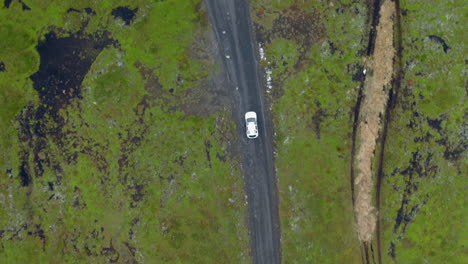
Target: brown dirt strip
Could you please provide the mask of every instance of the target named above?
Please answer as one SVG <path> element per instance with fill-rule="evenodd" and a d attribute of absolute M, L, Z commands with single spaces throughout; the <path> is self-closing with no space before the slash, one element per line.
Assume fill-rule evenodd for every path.
<path fill-rule="evenodd" d="M 396 31 L 395 35 L 397 38 L 395 42 L 396 55 L 394 62 L 394 78 L 392 82 L 392 87 L 389 93 L 389 98 L 385 113 L 385 120 L 380 144 L 381 146 L 379 156 L 379 162 L 377 175 L 376 194 L 376 208 L 378 212 L 380 212 L 381 190 L 381 184 L 383 176 L 383 170 L 385 146 L 387 136 L 388 126 L 391 120 L 391 112 L 394 108 L 396 104 L 398 95 L 401 85 L 401 81 L 404 74 L 402 66 L 402 42 L 401 25 L 400 0 L 395 0 L 395 29 Z M 377 245 L 378 263 L 382 264 L 381 239 L 380 231 L 382 214 L 379 213 L 377 217 L 376 235 Z"/>
<path fill-rule="evenodd" d="M 355 106 L 353 108 L 353 119 L 352 142 L 351 150 L 350 167 L 350 176 L 351 198 L 353 209 L 355 208 L 355 196 L 354 184 L 356 176 L 356 162 L 357 138 L 358 131 L 359 125 L 360 113 L 363 96 L 363 89 L 365 81 L 365 78 L 363 78 L 360 83 L 358 95 Z M 379 12 L 381 4 L 381 0 L 367 0 L 369 19 L 368 23 L 369 29 L 368 44 L 366 48 L 366 56 L 369 57 L 373 54 L 375 45 L 376 33 L 376 28 L 379 22 L 380 16 Z M 369 243 L 365 243 L 361 241 L 359 246 L 361 258 L 361 263 L 365 264 L 369 264 Z M 354 214 L 354 221 L 357 222 L 356 214 Z"/>
<path fill-rule="evenodd" d="M 395 3 L 389 0 L 385 0 L 382 5 L 380 11 L 380 20 L 378 25 L 373 56 L 368 63 L 369 75 L 365 82 L 363 90 L 363 98 L 360 112 L 359 129 L 359 147 L 356 160 L 358 174 L 354 182 L 357 195 L 355 202 L 355 211 L 356 215 L 358 236 L 360 240 L 366 244 L 371 242 L 376 225 L 376 219 L 375 210 L 372 204 L 372 162 L 380 129 L 380 117 L 385 111 L 387 99 L 387 90 L 392 79 L 393 67 L 393 59 L 395 52 L 393 45 L 393 19 L 395 12 Z"/>

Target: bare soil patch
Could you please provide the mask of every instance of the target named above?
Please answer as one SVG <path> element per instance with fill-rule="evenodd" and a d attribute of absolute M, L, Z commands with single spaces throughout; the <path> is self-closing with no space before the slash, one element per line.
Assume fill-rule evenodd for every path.
<path fill-rule="evenodd" d="M 380 12 L 380 19 L 377 31 L 374 54 L 368 64 L 369 75 L 365 82 L 363 93 L 364 98 L 361 107 L 359 125 L 359 147 L 357 155 L 357 164 L 358 174 L 354 182 L 357 193 L 355 208 L 357 222 L 358 234 L 360 240 L 366 242 L 370 242 L 374 232 L 376 224 L 376 219 L 375 210 L 372 204 L 372 189 L 373 185 L 372 176 L 372 161 L 374 154 L 381 123 L 381 115 L 384 113 L 388 95 L 387 92 L 392 77 L 393 69 L 393 59 L 395 54 L 395 50 L 393 46 L 393 18 L 395 14 L 395 6 L 394 2 L 387 0 L 382 5 Z"/>

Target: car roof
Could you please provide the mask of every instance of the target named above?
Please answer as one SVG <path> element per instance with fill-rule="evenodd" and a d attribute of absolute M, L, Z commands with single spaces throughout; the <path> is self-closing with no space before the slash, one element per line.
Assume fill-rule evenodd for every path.
<path fill-rule="evenodd" d="M 248 111 L 250 112 L 246 112 L 245 116 L 246 120 L 248 118 L 255 118 L 256 120 L 257 116 L 256 113 L 252 111 Z"/>
<path fill-rule="evenodd" d="M 247 130 L 247 133 L 250 135 L 254 134 L 254 135 L 258 133 L 258 131 L 255 126 L 254 124 L 253 126 L 249 126 Z"/>

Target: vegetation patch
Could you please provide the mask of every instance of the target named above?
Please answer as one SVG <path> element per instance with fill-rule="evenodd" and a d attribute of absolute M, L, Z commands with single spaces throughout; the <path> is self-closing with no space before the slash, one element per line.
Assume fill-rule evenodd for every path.
<path fill-rule="evenodd" d="M 367 45 L 373 37 L 370 26 L 373 22 L 368 15 L 379 9 L 353 1 L 269 1 L 257 0 L 250 2 L 258 40 L 265 52 L 261 63 L 272 86 L 266 91 L 275 117 L 277 153 L 276 164 L 279 181 L 283 260 L 288 263 L 362 263 L 360 248 L 355 231 L 350 190 L 352 185 L 349 179 L 354 112 L 360 86 L 365 77 L 363 56 L 376 49 Z M 397 5 L 401 15 L 401 32 L 395 29 L 395 44 L 402 37 L 402 49 L 397 49 L 396 63 L 402 61 L 389 88 L 391 100 L 389 107 L 386 139 L 381 162 L 378 157 L 371 166 L 375 172 L 382 161 L 381 198 L 379 210 L 382 263 L 462 263 L 467 261 L 463 252 L 468 236 L 463 230 L 463 221 L 466 217 L 463 176 L 466 172 L 466 120 L 467 116 L 465 54 L 461 38 L 463 29 L 457 21 L 462 20 L 461 1 L 456 1 L 447 6 L 442 0 L 428 7 L 422 1 L 406 2 Z M 283 27 L 293 31 L 293 23 L 283 18 L 293 12 L 298 13 L 306 12 L 315 19 L 309 34 L 310 46 L 301 43 L 301 37 L 282 35 L 274 30 L 282 16 Z M 378 261 L 378 245 L 374 239 L 369 249 L 367 262 Z M 378 144 L 375 153 L 380 153 L 382 145 Z"/>
<path fill-rule="evenodd" d="M 402 56 L 402 78 L 396 94 L 395 105 L 390 114 L 390 120 L 384 154 L 381 207 L 382 263 L 434 263 L 462 263 L 467 261 L 465 247 L 468 235 L 464 229 L 464 220 L 467 216 L 464 177 L 467 173 L 466 119 L 467 115 L 465 59 L 466 52 L 461 39 L 463 27 L 456 22 L 462 15 L 462 3 L 457 1 L 447 5 L 444 1 L 437 1 L 429 8 L 422 0 L 413 2 L 401 2 L 401 34 L 403 47 Z"/>
<path fill-rule="evenodd" d="M 282 254 L 284 263 L 357 263 L 361 260 L 359 248 L 359 242 L 355 233 L 349 176 L 350 152 L 352 141 L 353 111 L 360 84 L 359 74 L 362 70 L 361 54 L 367 33 L 365 29 L 367 11 L 366 6 L 358 3 L 326 5 L 313 1 L 281 1 L 281 6 L 275 1 L 269 4 L 265 1 L 253 1 L 252 5 L 253 19 L 256 24 L 258 40 L 263 46 L 265 55 L 262 65 L 271 73 L 272 93 L 267 93 L 275 118 L 277 154 L 276 161 L 277 173 L 279 180 L 280 212 L 282 235 Z M 291 14 L 300 14 L 294 22 L 284 18 Z M 275 25 L 280 25 L 281 20 L 283 30 L 275 33 Z M 301 33 L 288 35 L 287 33 L 295 30 Z"/>
<path fill-rule="evenodd" d="M 56 1 L 45 4 L 39 1 L 28 2 L 31 11 L 23 12 L 19 1 L 12 1 L 8 8 L 0 9 L 0 20 L 10 22 L 0 28 L 0 60 L 5 70 L 0 72 L 0 129 L 5 132 L 0 140 L 3 151 L 0 160 L 0 258 L 9 263 L 55 262 L 60 263 L 213 263 L 223 259 L 238 263 L 247 262 L 249 247 L 242 176 L 230 142 L 236 138 L 234 123 L 229 119 L 229 105 L 211 104 L 213 96 L 224 95 L 213 72 L 215 62 L 209 42 L 211 31 L 201 8 L 201 1 L 183 1 L 139 2 L 127 7 L 125 1 L 78 2 Z"/>

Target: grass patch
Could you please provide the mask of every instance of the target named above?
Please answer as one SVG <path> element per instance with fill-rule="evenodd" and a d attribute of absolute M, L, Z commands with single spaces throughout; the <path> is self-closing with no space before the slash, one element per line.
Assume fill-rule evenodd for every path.
<path fill-rule="evenodd" d="M 349 171 L 352 137 L 352 112 L 357 96 L 359 82 L 352 77 L 360 72 L 362 65 L 360 55 L 364 34 L 366 7 L 360 4 L 338 4 L 334 7 L 316 3 L 296 3 L 292 5 L 284 1 L 282 6 L 255 1 L 252 4 L 254 15 L 254 21 L 260 25 L 265 26 L 279 7 L 285 14 L 294 13 L 301 14 L 300 18 L 319 26 L 305 30 L 305 36 L 284 38 L 284 31 L 275 32 L 275 25 L 270 31 L 262 29 L 260 37 L 270 41 L 265 44 L 265 54 L 267 63 L 262 63 L 272 72 L 273 84 L 272 102 L 276 128 L 276 140 L 278 155 L 276 164 L 279 183 L 283 259 L 285 263 L 359 263 L 361 259 L 358 241 L 354 230 Z M 301 24 L 292 21 L 289 26 Z M 288 25 L 283 25 L 284 30 L 288 32 Z"/>
<path fill-rule="evenodd" d="M 387 139 L 384 168 L 385 177 L 382 188 L 383 263 L 410 263 L 463 263 L 467 261 L 464 246 L 468 240 L 468 235 L 464 227 L 467 214 L 466 206 L 467 200 L 464 189 L 464 185 L 467 165 L 466 150 L 466 117 L 467 111 L 464 64 L 466 49 L 463 45 L 463 27 L 456 22 L 463 16 L 461 0 L 448 4 L 438 0 L 429 7 L 422 1 L 404 2 L 400 5 L 403 11 L 402 22 L 404 78 L 400 90 L 396 108 L 393 112 Z M 445 50 L 442 42 L 431 36 L 439 36 L 450 48 Z"/>
<path fill-rule="evenodd" d="M 111 14 L 113 9 L 127 5 L 127 1 L 54 1 L 28 1 L 29 11 L 23 11 L 18 1 L 13 1 L 9 8 L 0 9 L 0 18 L 11 23 L 0 29 L 1 45 L 0 60 L 7 70 L 0 72 L 0 129 L 5 132 L 0 142 L 3 151 L 0 162 L 0 258 L 7 263 L 86 263 L 129 262 L 214 263 L 224 260 L 234 263 L 248 262 L 249 247 L 242 176 L 240 166 L 231 152 L 228 140 L 236 137 L 236 129 L 228 114 L 210 105 L 210 113 L 202 116 L 183 111 L 185 102 L 192 102 L 195 108 L 201 91 L 210 92 L 207 87 L 209 72 L 215 69 L 212 58 L 205 58 L 210 51 L 197 41 L 207 42 L 202 36 L 211 31 L 201 8 L 201 1 L 138 1 L 127 7 L 136 12 L 129 24 Z M 51 30 L 59 40 L 66 37 L 69 44 L 80 37 L 86 38 L 85 45 L 62 50 L 63 58 L 72 58 L 89 66 L 87 59 L 93 60 L 79 87 L 68 87 L 64 84 L 46 83 L 39 98 L 29 77 L 39 69 L 40 57 L 35 47 Z M 98 55 L 92 41 L 105 37 L 110 39 Z M 47 67 L 54 80 L 68 80 L 59 75 L 64 70 Z M 23 187 L 19 177 L 23 174 L 28 175 L 32 181 Z M 61 99 L 60 104 L 48 97 L 47 88 L 54 88 L 52 95 Z M 189 98 L 192 88 L 197 98 Z M 65 54 L 70 50 L 80 55 Z M 92 59 L 85 54 L 97 55 Z"/>

